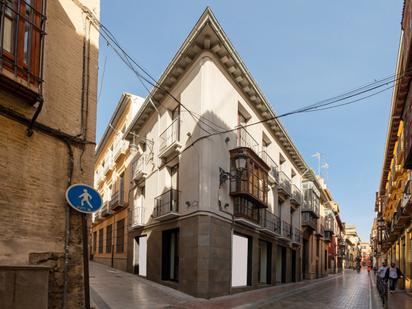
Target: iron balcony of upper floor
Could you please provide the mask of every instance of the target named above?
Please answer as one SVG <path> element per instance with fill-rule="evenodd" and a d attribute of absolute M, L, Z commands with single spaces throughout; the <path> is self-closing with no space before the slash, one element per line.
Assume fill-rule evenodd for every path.
<path fill-rule="evenodd" d="M 312 216 L 317 219 L 320 217 L 320 210 L 319 203 L 316 201 L 312 199 L 310 200 L 303 200 L 303 204 L 301 208 L 301 212 L 304 213 L 308 213 Z"/>
<path fill-rule="evenodd" d="M 281 221 L 279 217 L 271 212 L 267 209 L 262 209 L 260 213 L 260 227 L 261 231 L 269 234 L 278 236 L 281 235 Z"/>
<path fill-rule="evenodd" d="M 136 183 L 147 177 L 148 173 L 149 163 L 152 159 L 152 158 L 153 157 L 146 153 L 144 153 L 138 157 L 132 164 L 132 169 L 133 179 Z"/>
<path fill-rule="evenodd" d="M 291 197 L 292 193 L 292 186 L 290 178 L 282 171 L 280 171 L 279 174 L 279 181 L 278 192 L 279 196 L 282 200 L 286 200 L 287 198 Z"/>
<path fill-rule="evenodd" d="M 296 185 L 292 185 L 292 193 L 290 198 L 290 202 L 292 205 L 297 207 L 301 205 L 302 203 L 302 195 L 301 191 Z"/>
<path fill-rule="evenodd" d="M 179 191 L 174 189 L 170 189 L 162 194 L 155 198 L 155 205 L 152 217 L 159 221 L 162 221 L 174 218 L 179 216 Z"/>
<path fill-rule="evenodd" d="M 131 228 L 135 228 L 140 227 L 145 225 L 144 217 L 145 213 L 145 208 L 141 206 L 140 207 L 136 207 L 132 209 L 131 214 Z"/>
<path fill-rule="evenodd" d="M 124 191 L 122 190 L 115 192 L 111 199 L 109 205 L 110 205 L 110 209 L 115 211 L 116 210 L 120 210 L 126 207 L 126 204 L 124 200 Z"/>
<path fill-rule="evenodd" d="M 118 161 L 121 158 L 125 155 L 128 149 L 129 145 L 128 141 L 124 140 L 122 137 L 122 135 L 119 135 L 114 143 L 114 146 L 112 156 L 114 162 Z"/>
<path fill-rule="evenodd" d="M 111 209 L 108 201 L 105 201 L 103 205 L 100 212 L 102 218 L 103 217 L 107 217 L 111 215 L 112 214 L 112 210 Z"/>
<path fill-rule="evenodd" d="M 300 229 L 291 227 L 292 239 L 292 244 L 296 245 L 300 245 L 302 242 L 302 231 Z"/>
<path fill-rule="evenodd" d="M 260 156 L 265 163 L 269 166 L 268 181 L 270 185 L 280 184 L 279 183 L 279 173 L 278 166 L 269 154 L 265 151 L 261 151 Z"/>
<path fill-rule="evenodd" d="M 313 216 L 308 212 L 302 212 L 301 214 L 302 224 L 301 222 L 302 227 L 306 227 L 312 229 L 312 230 L 316 230 L 317 228 L 317 218 Z"/>
<path fill-rule="evenodd" d="M 284 220 L 282 220 L 281 238 L 288 241 L 292 240 L 292 228 L 291 224 L 288 223 Z"/>
<path fill-rule="evenodd" d="M 161 133 L 159 137 L 160 141 L 159 152 L 159 157 L 164 160 L 166 160 L 171 157 L 175 155 L 179 154 L 182 147 L 179 136 L 180 134 L 180 117 L 174 119 L 170 125 Z"/>

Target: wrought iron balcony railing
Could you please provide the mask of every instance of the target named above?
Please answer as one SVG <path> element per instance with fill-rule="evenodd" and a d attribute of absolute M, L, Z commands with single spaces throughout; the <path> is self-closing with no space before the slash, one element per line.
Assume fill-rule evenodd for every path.
<path fill-rule="evenodd" d="M 301 209 L 302 215 L 305 211 L 306 212 L 310 213 L 317 218 L 319 218 L 320 214 L 320 208 L 319 201 L 317 200 L 313 200 L 304 200 Z"/>
<path fill-rule="evenodd" d="M 152 158 L 152 157 L 147 154 L 142 154 L 138 159 L 133 162 L 132 167 L 133 178 L 134 180 L 138 180 L 141 178 L 146 176 L 148 171 L 148 165 Z"/>
<path fill-rule="evenodd" d="M 302 204 L 302 194 L 300 189 L 295 185 L 293 185 L 292 188 L 291 203 L 292 203 L 298 206 Z"/>
<path fill-rule="evenodd" d="M 290 197 L 291 193 L 291 181 L 289 177 L 282 171 L 280 171 L 279 174 L 279 189 L 283 190 L 285 194 L 289 195 Z"/>
<path fill-rule="evenodd" d="M 170 190 L 166 192 L 155 198 L 155 207 L 153 213 L 153 217 L 156 218 L 172 213 L 178 213 L 179 211 L 178 203 L 179 197 L 179 191 L 178 191 L 174 189 L 170 189 Z"/>
<path fill-rule="evenodd" d="M 302 233 L 299 228 L 294 228 L 293 233 L 293 241 L 296 243 L 302 243 Z"/>
<path fill-rule="evenodd" d="M 267 209 L 263 209 L 261 210 L 260 221 L 260 225 L 264 228 L 270 231 L 280 235 L 281 233 L 281 222 L 280 218 L 268 210 Z"/>
<path fill-rule="evenodd" d="M 311 215 L 310 213 L 306 212 L 302 212 L 301 216 L 302 222 L 302 226 L 311 228 L 312 230 L 316 230 L 317 228 L 317 218 Z"/>
<path fill-rule="evenodd" d="M 238 126 L 237 131 L 237 147 L 246 147 L 251 149 L 257 154 L 259 154 L 259 144 L 247 130 L 242 126 Z"/>
<path fill-rule="evenodd" d="M 124 192 L 125 191 L 121 190 L 113 194 L 113 195 L 109 203 L 110 208 L 111 210 L 115 210 L 126 207 L 125 206 L 124 197 Z"/>
<path fill-rule="evenodd" d="M 132 218 L 131 223 L 132 227 L 141 226 L 142 226 L 145 224 L 144 219 L 144 207 L 140 207 L 142 206 L 133 208 L 132 213 Z"/>
<path fill-rule="evenodd" d="M 160 135 L 160 143 L 159 152 L 162 153 L 170 146 L 179 141 L 180 122 L 180 118 L 178 116 Z"/>
<path fill-rule="evenodd" d="M 279 183 L 279 173 L 278 166 L 269 154 L 265 151 L 261 151 L 261 152 L 260 156 L 265 163 L 269 166 L 269 176 L 271 176 L 275 183 Z"/>
<path fill-rule="evenodd" d="M 286 238 L 291 239 L 292 235 L 292 231 L 291 226 L 290 224 L 283 220 L 282 221 L 282 236 Z"/>

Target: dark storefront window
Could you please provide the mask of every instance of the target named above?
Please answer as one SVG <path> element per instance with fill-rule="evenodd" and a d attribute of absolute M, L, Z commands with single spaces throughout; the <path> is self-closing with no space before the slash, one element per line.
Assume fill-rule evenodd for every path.
<path fill-rule="evenodd" d="M 163 232 L 162 239 L 162 280 L 178 281 L 179 259 L 178 249 L 179 243 L 179 230 L 169 230 Z"/>
<path fill-rule="evenodd" d="M 93 253 L 96 253 L 97 247 L 97 232 L 95 232 L 97 231 L 93 232 L 93 247 L 92 249 Z"/>

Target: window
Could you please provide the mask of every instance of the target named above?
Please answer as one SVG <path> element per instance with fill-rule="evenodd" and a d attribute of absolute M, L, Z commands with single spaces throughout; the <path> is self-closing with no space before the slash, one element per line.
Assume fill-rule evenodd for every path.
<path fill-rule="evenodd" d="M 163 231 L 162 238 L 162 280 L 178 281 L 179 263 L 179 249 L 178 251 L 179 243 L 179 229 L 173 230 Z"/>
<path fill-rule="evenodd" d="M 97 247 L 97 233 L 95 230 L 93 233 L 93 242 L 92 246 L 93 244 L 92 252 L 95 253 L 96 253 Z"/>
<path fill-rule="evenodd" d="M 99 230 L 99 238 L 98 249 L 98 253 L 103 253 L 103 228 Z"/>
<path fill-rule="evenodd" d="M 5 68 L 34 85 L 38 85 L 41 81 L 40 77 L 41 45 L 44 34 L 44 29 L 45 16 L 42 15 L 42 0 L 7 0 L 2 2 L 0 9 L 0 15 L 2 28 L 1 31 L 2 39 L 1 43 L 2 53 L 0 57 L 3 63 Z"/>
<path fill-rule="evenodd" d="M 118 221 L 117 220 L 116 238 L 116 253 L 123 253 L 124 251 L 124 226 L 125 220 L 123 219 Z"/>
<path fill-rule="evenodd" d="M 106 253 L 111 253 L 112 251 L 112 225 L 108 225 L 106 229 Z"/>

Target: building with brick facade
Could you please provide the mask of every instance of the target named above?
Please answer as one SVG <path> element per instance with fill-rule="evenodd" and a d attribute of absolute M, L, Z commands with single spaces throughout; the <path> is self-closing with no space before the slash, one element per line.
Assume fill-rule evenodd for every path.
<path fill-rule="evenodd" d="M 126 271 L 127 267 L 127 244 L 128 246 L 127 228 L 131 219 L 128 208 L 132 182 L 130 169 L 132 157 L 128 141 L 124 139 L 124 133 L 137 113 L 144 99 L 128 93 L 124 93 L 120 99 L 101 139 L 96 150 L 95 159 L 95 177 L 94 185 L 101 195 L 103 199 L 103 206 L 98 212 L 94 214 L 93 223 L 91 231 L 92 237 L 92 245 L 91 256 L 94 261 L 105 264 L 118 269 Z"/>
<path fill-rule="evenodd" d="M 98 48 L 98 33 L 84 13 L 85 8 L 99 16 L 99 0 L 57 0 L 53 1 L 33 0 L 29 1 L 2 1 L 0 19 L 0 165 L 0 280 L 0 308 L 21 308 L 27 306 L 34 308 L 62 308 L 82 308 L 85 303 L 87 281 L 84 277 L 83 250 L 82 223 L 86 216 L 69 208 L 65 200 L 65 191 L 72 183 L 83 183 L 92 185 L 94 160 Z M 12 295 L 25 295 L 18 298 Z"/>

